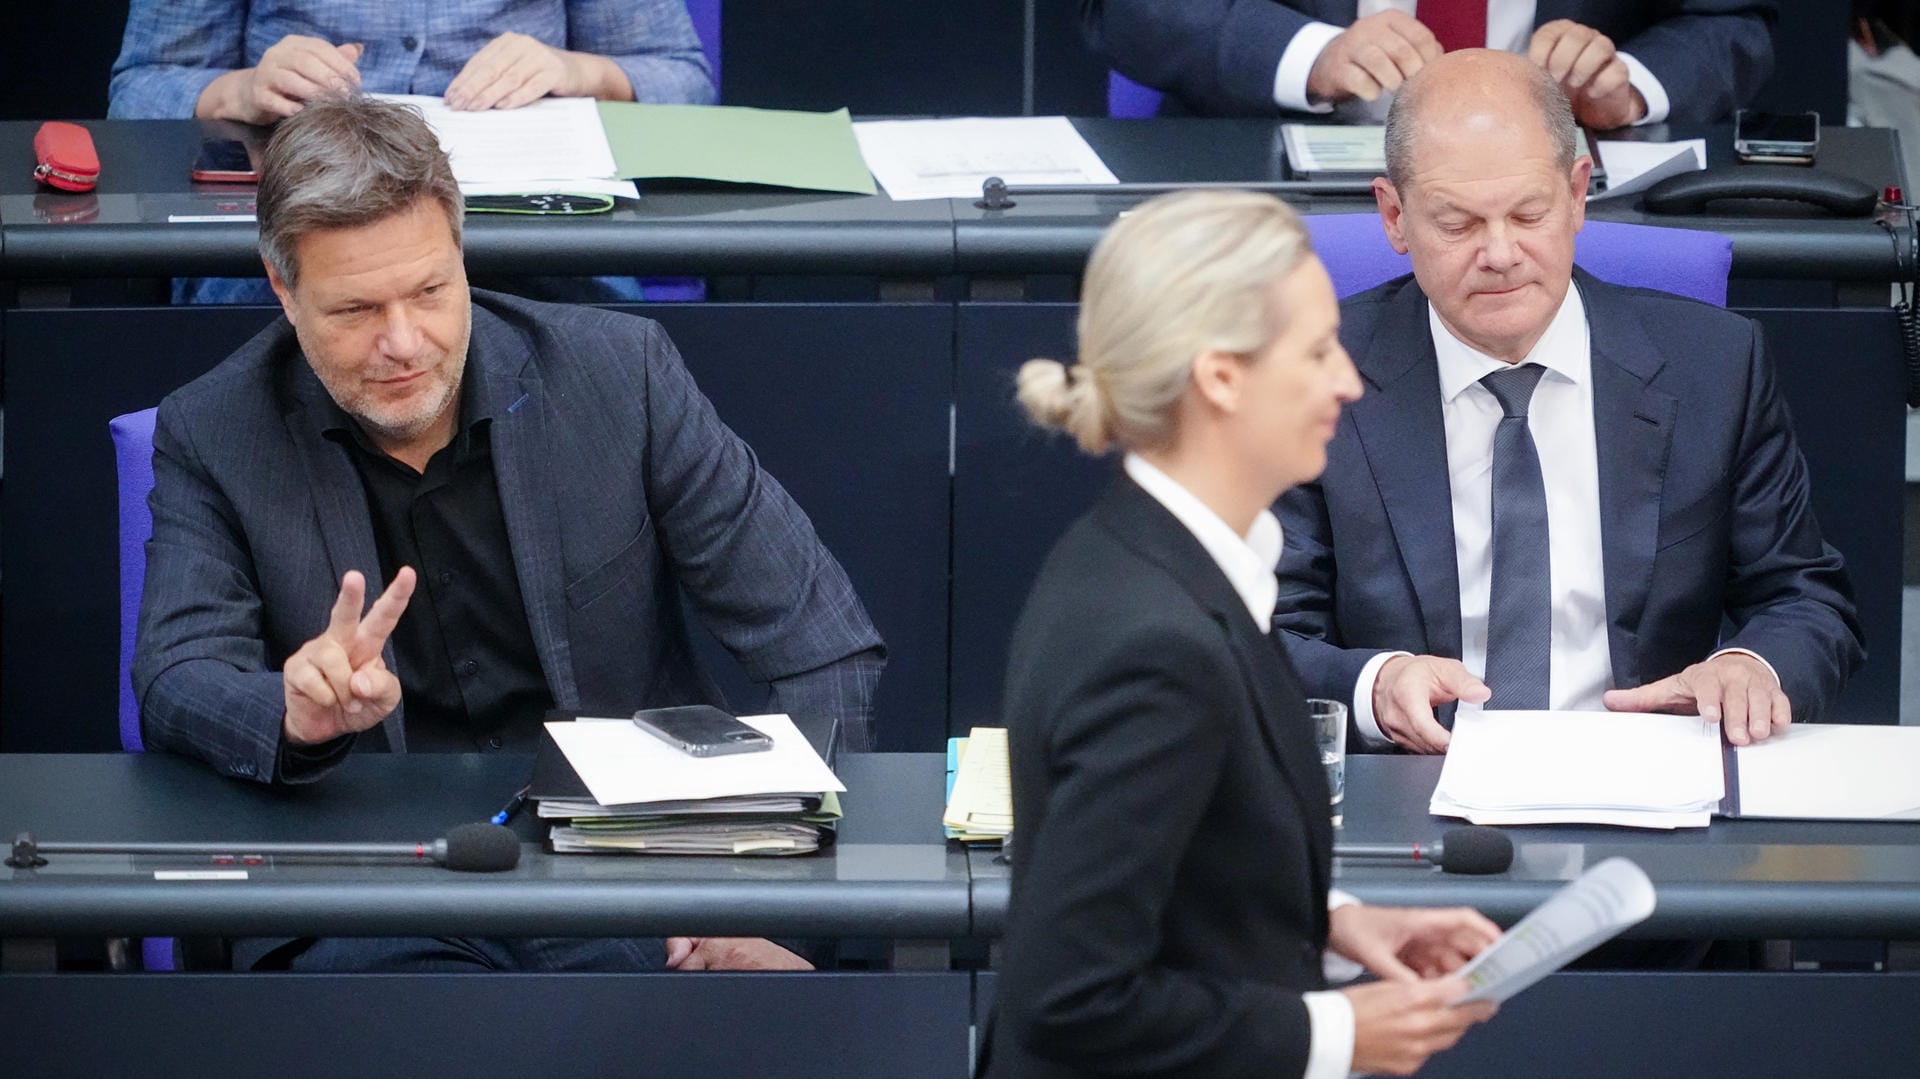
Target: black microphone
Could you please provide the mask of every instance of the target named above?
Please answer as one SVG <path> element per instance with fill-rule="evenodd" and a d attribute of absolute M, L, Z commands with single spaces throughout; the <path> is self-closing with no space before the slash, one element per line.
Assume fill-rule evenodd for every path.
<path fill-rule="evenodd" d="M 219 865 L 249 866 L 262 865 L 271 857 L 315 861 L 381 862 L 396 859 L 421 863 L 430 862 L 457 871 L 492 872 L 510 870 L 518 864 L 521 851 L 518 836 L 508 828 L 485 822 L 456 826 L 443 838 L 421 843 L 360 843 L 278 842 L 239 844 L 168 842 L 82 843 L 38 842 L 31 833 L 20 833 L 5 864 L 19 869 L 45 865 L 45 854 L 98 854 L 206 858 Z"/>
<path fill-rule="evenodd" d="M 1492 874 L 1505 872 L 1512 864 L 1514 853 L 1511 838 L 1496 829 L 1477 826 L 1452 828 L 1438 841 L 1430 845 L 1412 844 L 1335 843 L 1332 856 L 1341 859 L 1396 862 L 1433 865 L 1448 873 L 1473 874 Z"/>

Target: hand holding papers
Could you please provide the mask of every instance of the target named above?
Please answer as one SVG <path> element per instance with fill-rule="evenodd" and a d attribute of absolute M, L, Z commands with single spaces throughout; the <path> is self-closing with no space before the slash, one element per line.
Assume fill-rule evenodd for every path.
<path fill-rule="evenodd" d="M 1480 1000 L 1504 1002 L 1587 951 L 1650 916 L 1655 906 L 1655 890 L 1644 872 L 1631 861 L 1616 857 L 1600 862 L 1550 897 L 1459 971 L 1471 988 L 1462 1003 Z"/>

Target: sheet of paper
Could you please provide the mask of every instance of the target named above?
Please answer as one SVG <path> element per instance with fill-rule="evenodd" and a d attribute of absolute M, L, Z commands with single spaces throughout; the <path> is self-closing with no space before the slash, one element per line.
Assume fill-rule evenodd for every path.
<path fill-rule="evenodd" d="M 1797 724 L 1765 741 L 1736 750 L 1741 816 L 1801 819 L 1920 819 L 1920 727 L 1836 724 Z"/>
<path fill-rule="evenodd" d="M 722 106 L 661 105 L 626 102 L 600 102 L 599 112 L 620 176 L 630 178 L 676 178 L 870 195 L 877 189 L 858 148 L 848 111 L 844 109 L 821 113 Z"/>
<path fill-rule="evenodd" d="M 1670 142 L 1639 142 L 1600 140 L 1598 144 L 1601 160 L 1605 163 L 1608 185 L 1606 190 L 1589 195 L 1588 201 L 1602 201 L 1636 195 L 1669 176 L 1706 168 L 1706 147 L 1704 138 Z"/>
<path fill-rule="evenodd" d="M 892 199 L 899 200 L 979 197 L 984 179 L 998 175 L 1010 185 L 1110 184 L 1120 182 L 1066 118 L 1057 116 L 860 122 L 852 125 L 867 164 Z"/>
<path fill-rule="evenodd" d="M 1646 874 L 1630 860 L 1617 857 L 1602 861 L 1552 895 L 1459 971 L 1471 988 L 1462 1002 L 1480 1000 L 1506 1001 L 1580 955 L 1650 916 L 1656 905 L 1655 889 Z"/>
<path fill-rule="evenodd" d="M 573 180 L 539 180 L 461 183 L 460 188 L 463 195 L 514 195 L 555 193 L 578 194 L 598 194 L 635 199 L 640 198 L 637 186 L 632 180 L 584 178 Z"/>
<path fill-rule="evenodd" d="M 440 97 L 382 94 L 375 97 L 418 107 L 450 158 L 456 179 L 463 183 L 488 184 L 543 180 L 614 179 L 617 175 L 613 156 L 593 98 L 545 98 L 517 109 L 464 112 L 450 109 Z"/>
<path fill-rule="evenodd" d="M 1460 816 L 1477 823 L 1607 823 L 1650 827 L 1703 826 L 1726 793 L 1718 726 L 1697 717 L 1610 712 L 1466 711 L 1457 716 L 1447 757 L 1429 807 L 1437 815 Z"/>
<path fill-rule="evenodd" d="M 1284 146 L 1289 167 L 1297 172 L 1310 173 L 1338 172 L 1377 175 L 1385 171 L 1384 127 L 1377 125 L 1285 124 L 1282 129 Z"/>
<path fill-rule="evenodd" d="M 943 818 L 946 827 L 971 832 L 992 832 L 1004 834 L 1013 827 L 1007 732 L 1005 728 L 976 727 L 970 731 L 964 756 L 960 760 L 954 787 Z"/>
<path fill-rule="evenodd" d="M 595 800 L 605 805 L 774 793 L 844 791 L 844 787 L 785 714 L 740 718 L 773 739 L 773 747 L 766 751 L 701 758 L 688 755 L 623 719 L 588 719 L 550 722 L 545 725 Z"/>

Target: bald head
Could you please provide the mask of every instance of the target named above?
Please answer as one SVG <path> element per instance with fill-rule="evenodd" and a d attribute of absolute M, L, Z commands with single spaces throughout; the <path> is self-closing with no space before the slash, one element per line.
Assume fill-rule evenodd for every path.
<path fill-rule="evenodd" d="M 1554 79 L 1543 68 L 1524 57 L 1496 50 L 1470 49 L 1450 52 L 1427 65 L 1401 87 L 1389 111 L 1385 130 L 1387 179 L 1402 189 L 1414 181 L 1424 164 L 1416 159 L 1424 146 L 1441 140 L 1454 147 L 1473 147 L 1475 136 L 1525 125 L 1541 133 L 1559 168 L 1570 169 L 1575 157 L 1576 129 L 1570 105 Z"/>

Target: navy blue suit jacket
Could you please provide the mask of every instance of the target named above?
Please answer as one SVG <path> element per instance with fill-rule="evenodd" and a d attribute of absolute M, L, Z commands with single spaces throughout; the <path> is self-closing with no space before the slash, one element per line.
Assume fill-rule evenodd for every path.
<path fill-rule="evenodd" d="M 1129 78 L 1172 94 L 1188 111 L 1205 115 L 1268 115 L 1282 112 L 1273 100 L 1274 77 L 1281 57 L 1294 35 L 1311 21 L 1346 26 L 1356 18 L 1357 0 L 1116 0 L 1081 0 L 1084 33 L 1093 49 Z M 1708 122 L 1729 117 L 1734 109 L 1747 103 L 1770 74 L 1773 63 L 1771 25 L 1776 16 L 1775 0 L 1537 0 L 1535 26 L 1565 18 L 1596 28 L 1645 65 L 1664 87 L 1671 101 L 1670 121 Z"/>
<path fill-rule="evenodd" d="M 491 449 L 511 553 L 540 667 L 557 708 L 607 710 L 724 700 L 694 659 L 677 592 L 683 587 L 705 623 L 756 680 L 772 683 L 780 711 L 834 716 L 848 748 L 870 748 L 868 707 L 885 651 L 841 567 L 820 543 L 804 513 L 715 414 L 658 323 L 589 307 L 542 304 L 475 290 L 468 361 L 492 407 Z M 153 522 L 133 678 L 148 744 L 201 757 L 223 773 L 263 780 L 275 777 L 284 708 L 280 671 L 287 657 L 323 629 L 345 571 L 383 581 L 364 489 L 345 448 L 321 435 L 331 418 L 327 396 L 283 318 L 160 405 L 155 432 Z M 368 736 L 397 752 L 405 749 L 405 704 Z M 407 683 L 388 643 L 386 662 Z"/>
<path fill-rule="evenodd" d="M 1797 720 L 1818 720 L 1865 656 L 1841 555 L 1823 540 L 1809 497 L 1808 475 L 1756 323 L 1719 308 L 1659 292 L 1610 285 L 1576 270 L 1590 329 L 1608 639 L 1615 687 L 1633 687 L 1671 675 L 1722 647 L 1745 647 L 1765 658 L 1778 673 Z M 1441 394 L 1425 296 L 1409 275 L 1345 301 L 1341 337 L 1366 383 L 1365 396 L 1343 412 L 1322 478 L 1286 493 L 1277 508 L 1285 534 L 1277 626 L 1283 628 L 1310 695 L 1350 701 L 1359 671 L 1372 656 L 1388 649 L 1456 658 L 1461 654 L 1460 600 Z"/>

